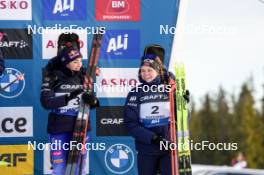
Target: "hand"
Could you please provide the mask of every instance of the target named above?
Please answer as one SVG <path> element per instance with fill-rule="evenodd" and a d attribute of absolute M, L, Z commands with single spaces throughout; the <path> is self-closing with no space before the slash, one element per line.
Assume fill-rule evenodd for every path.
<path fill-rule="evenodd" d="M 162 137 L 163 136 L 154 135 L 152 139 L 151 138 L 151 143 L 156 144 L 160 144 L 160 142 L 163 142 L 165 144 L 167 141 L 170 145 L 171 142 L 168 140 Z"/>
<path fill-rule="evenodd" d="M 154 135 L 152 139 L 151 138 L 151 143 L 156 144 L 158 144 L 160 147 L 161 148 L 167 151 L 173 150 L 177 149 L 177 144 L 170 141 L 162 137 L 163 136 Z"/>
<path fill-rule="evenodd" d="M 94 94 L 86 92 L 82 94 L 82 99 L 84 103 L 88 105 L 92 108 L 97 107 L 99 107 L 99 101 L 94 95 Z"/>
<path fill-rule="evenodd" d="M 184 95 L 183 96 L 183 97 L 186 101 L 188 104 L 190 101 L 190 94 L 189 90 L 186 90 Z"/>
<path fill-rule="evenodd" d="M 65 100 L 67 104 L 70 100 L 71 100 L 77 97 L 79 94 L 83 92 L 83 90 L 82 89 L 78 89 L 71 92 L 71 93 L 65 96 Z"/>

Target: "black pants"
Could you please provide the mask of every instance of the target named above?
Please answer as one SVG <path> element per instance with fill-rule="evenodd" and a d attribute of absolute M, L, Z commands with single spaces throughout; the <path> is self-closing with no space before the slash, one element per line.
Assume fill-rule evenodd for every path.
<path fill-rule="evenodd" d="M 171 162 L 170 153 L 166 153 L 161 155 L 150 155 L 142 154 L 138 153 L 137 157 L 138 175 L 157 175 L 159 169 L 161 170 L 159 171 L 161 175 L 171 175 Z"/>

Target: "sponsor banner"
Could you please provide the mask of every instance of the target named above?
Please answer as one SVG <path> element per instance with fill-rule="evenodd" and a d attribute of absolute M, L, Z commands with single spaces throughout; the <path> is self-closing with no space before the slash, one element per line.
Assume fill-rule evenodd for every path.
<path fill-rule="evenodd" d="M 87 15 L 87 7 L 86 0 L 42 0 L 43 7 L 42 9 L 43 19 L 48 20 L 85 20 Z"/>
<path fill-rule="evenodd" d="M 3 57 L 6 59 L 32 59 L 32 34 L 30 33 L 28 33 L 27 29 L 0 29 L 0 48 L 3 54 Z"/>
<path fill-rule="evenodd" d="M 140 0 L 96 0 L 95 3 L 96 3 L 95 7 L 96 15 L 96 20 L 103 21 L 139 21 L 140 19 Z"/>
<path fill-rule="evenodd" d="M 52 166 L 50 160 L 50 150 L 48 149 L 44 149 L 43 152 L 44 156 L 43 154 L 43 168 L 44 172 L 43 174 L 47 175 L 52 174 Z M 89 152 L 88 150 L 87 157 L 85 167 L 86 167 L 85 172 L 86 170 L 86 174 L 90 174 L 88 173 L 89 171 Z M 49 144 L 46 144 L 45 148 L 49 148 L 48 145 Z"/>
<path fill-rule="evenodd" d="M 0 107 L 0 137 L 32 137 L 33 135 L 33 107 Z"/>
<path fill-rule="evenodd" d="M 0 78 L 0 97 L 7 98 L 13 98 L 17 97 L 24 91 L 25 85 L 26 84 L 25 81 L 23 74 L 18 70 L 14 68 L 6 68 L 4 72 Z"/>
<path fill-rule="evenodd" d="M 107 59 L 140 59 L 140 31 L 138 30 L 107 30 L 106 33 L 103 38 L 103 42 L 101 50 L 100 58 Z"/>
<path fill-rule="evenodd" d="M 1 0 L 0 3 L 0 20 L 32 20 L 32 4 L 31 0 Z"/>
<path fill-rule="evenodd" d="M 106 151 L 104 157 L 104 162 L 107 169 L 109 171 L 112 173 L 117 174 L 135 174 L 135 165 L 134 166 L 135 161 L 135 157 L 134 153 L 131 148 L 131 147 L 125 144 L 121 143 L 117 143 L 110 146 Z"/>
<path fill-rule="evenodd" d="M 84 59 L 87 59 L 87 37 L 86 30 L 73 30 L 69 31 L 63 30 L 59 30 L 45 29 L 43 30 L 42 39 L 42 58 L 45 59 L 49 59 L 57 55 L 57 41 L 60 34 L 66 32 L 71 32 L 75 33 L 79 35 L 80 41 L 81 52 L 83 56 Z"/>
<path fill-rule="evenodd" d="M 101 72 L 99 77 L 98 75 L 96 78 L 96 91 L 97 97 L 106 98 L 112 97 L 119 98 L 126 97 L 129 91 L 130 90 L 134 87 L 135 87 L 138 82 L 139 84 L 138 77 L 138 68 L 101 68 Z"/>
<path fill-rule="evenodd" d="M 126 130 L 123 124 L 124 121 L 123 116 L 124 106 L 104 106 L 106 107 L 101 107 L 96 110 L 96 135 L 99 136 L 126 136 L 128 135 Z"/>
<path fill-rule="evenodd" d="M 0 166 L 0 170 L 1 174 L 8 175 L 17 175 L 26 174 L 24 175 L 34 174 L 34 152 L 32 149 L 28 148 L 28 145 L 0 145 L 0 162 L 1 162 Z"/>

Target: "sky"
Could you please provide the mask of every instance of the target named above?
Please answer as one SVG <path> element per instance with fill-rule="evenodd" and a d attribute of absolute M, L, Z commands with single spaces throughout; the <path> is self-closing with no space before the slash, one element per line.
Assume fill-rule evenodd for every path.
<path fill-rule="evenodd" d="M 177 49 L 177 58 L 183 61 L 186 67 L 187 75 L 187 80 L 188 86 L 195 100 L 199 105 L 204 95 L 208 92 L 212 94 L 217 93 L 220 85 L 229 93 L 233 92 L 238 96 L 242 84 L 252 75 L 254 79 L 254 95 L 257 102 L 257 106 L 259 106 L 259 102 L 264 93 L 263 87 L 264 81 L 264 0 L 188 0 L 184 18 L 184 31 L 182 29 L 180 45 Z"/>

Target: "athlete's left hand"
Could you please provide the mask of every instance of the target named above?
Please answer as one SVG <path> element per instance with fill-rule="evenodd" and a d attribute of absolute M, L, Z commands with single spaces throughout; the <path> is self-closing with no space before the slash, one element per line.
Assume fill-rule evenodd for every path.
<path fill-rule="evenodd" d="M 88 105 L 92 108 L 97 107 L 99 107 L 99 100 L 95 97 L 93 93 L 86 92 L 82 94 L 82 99 L 84 103 Z"/>
<path fill-rule="evenodd" d="M 190 101 L 190 93 L 188 89 L 187 91 L 186 89 L 185 94 L 183 94 L 183 97 L 186 101 L 188 104 Z"/>

